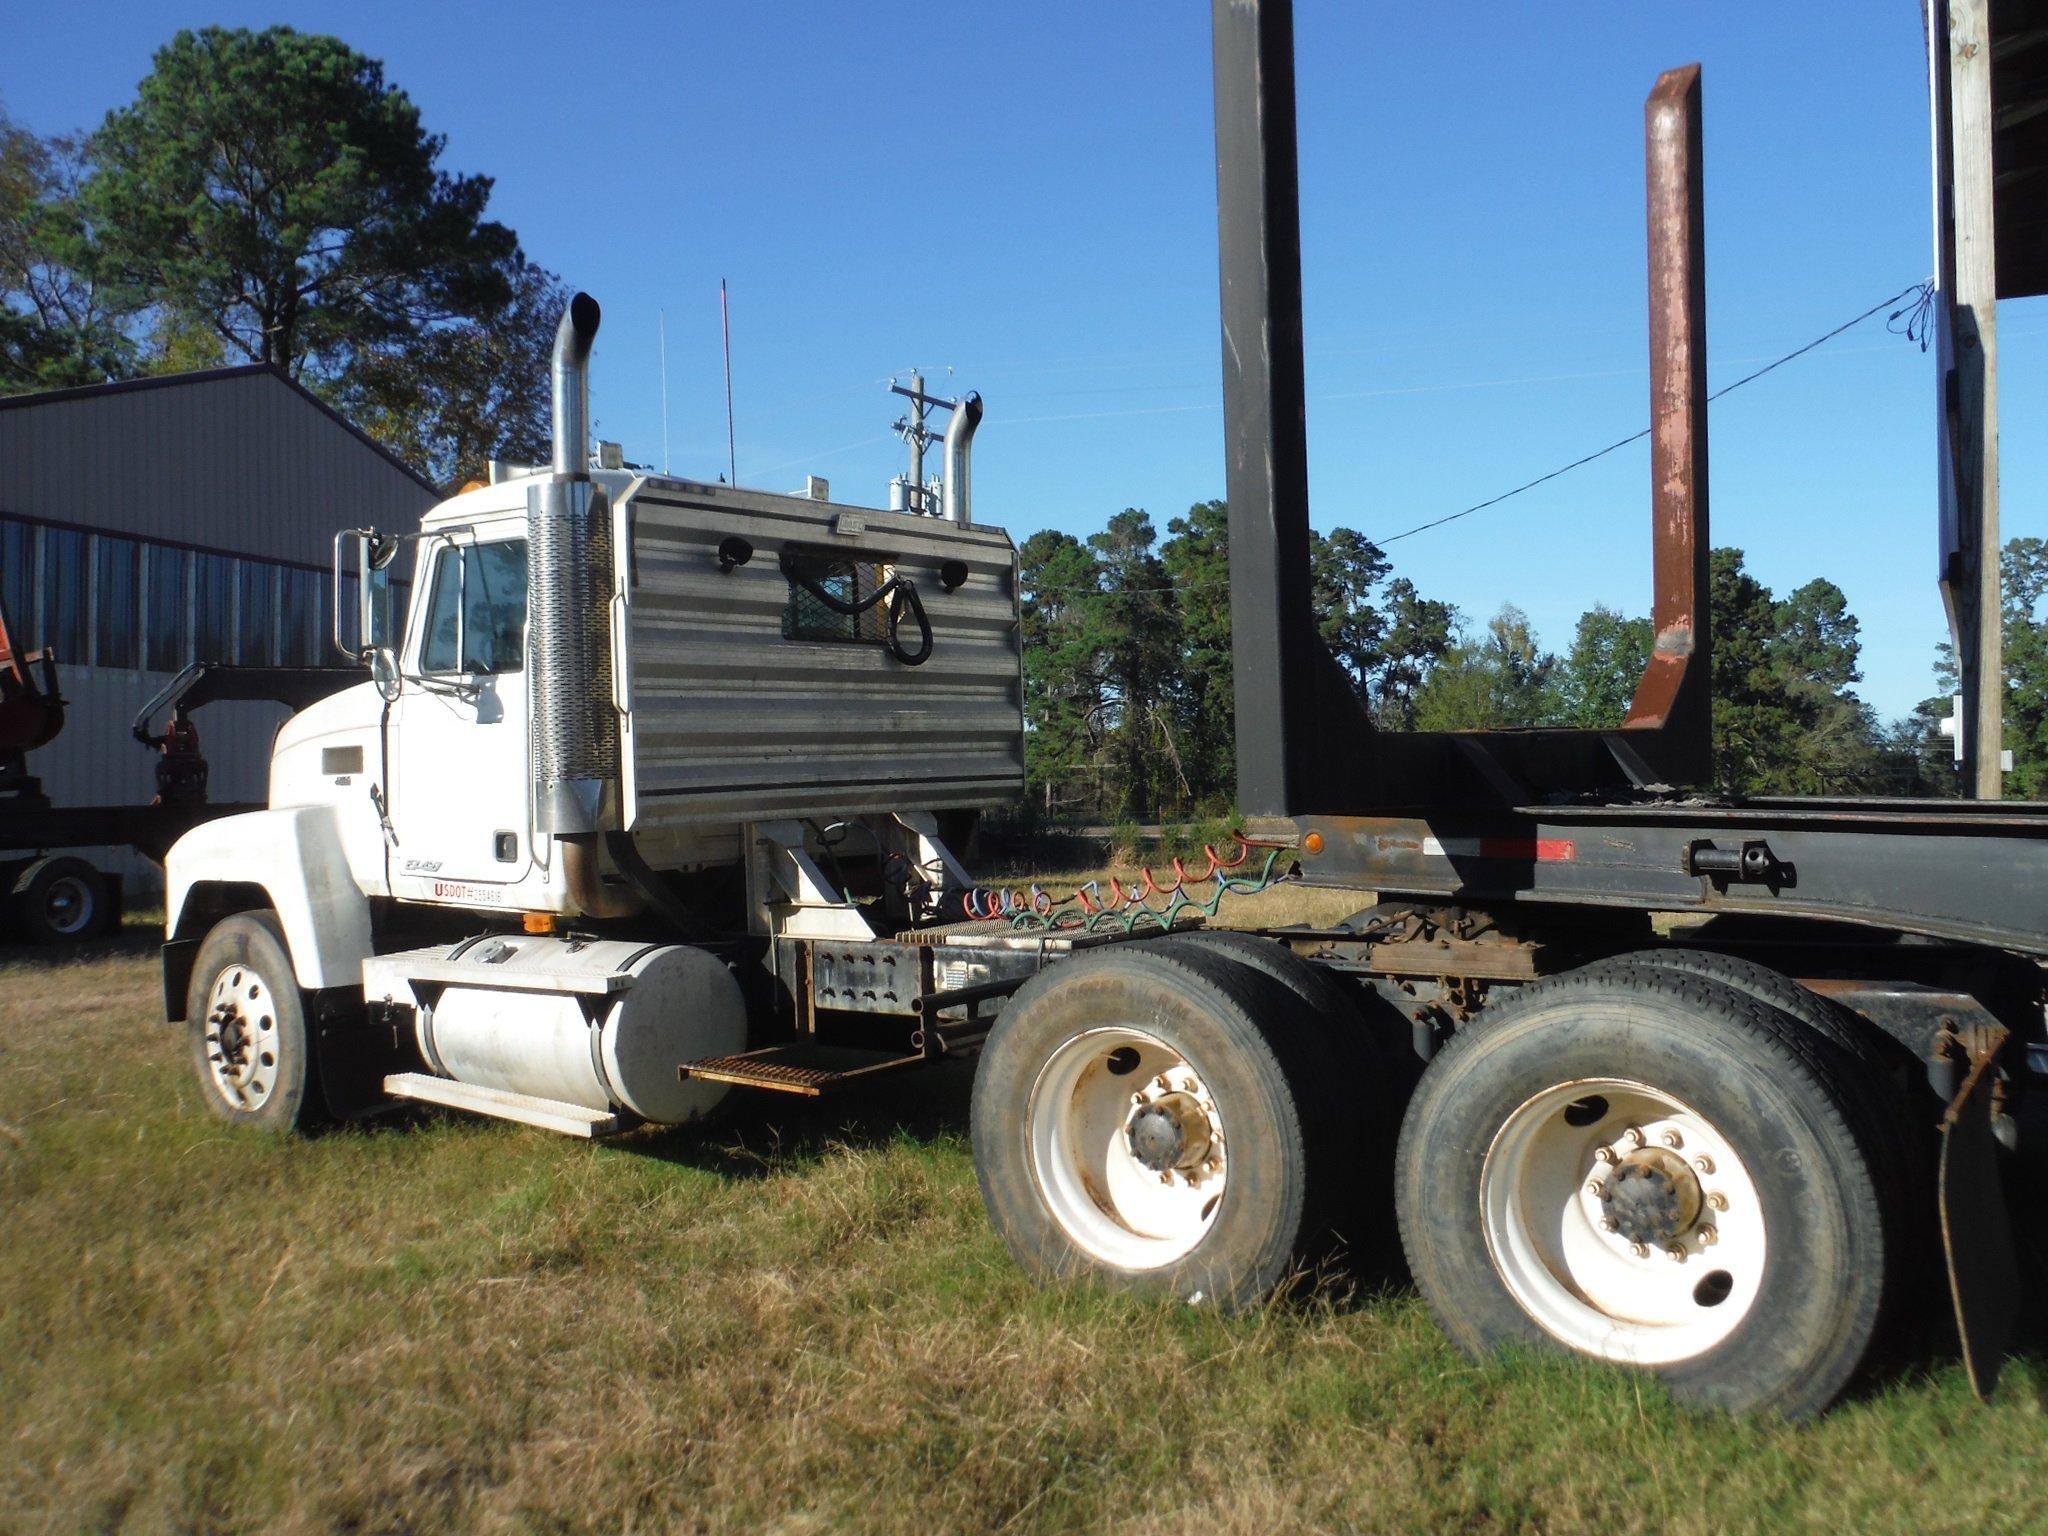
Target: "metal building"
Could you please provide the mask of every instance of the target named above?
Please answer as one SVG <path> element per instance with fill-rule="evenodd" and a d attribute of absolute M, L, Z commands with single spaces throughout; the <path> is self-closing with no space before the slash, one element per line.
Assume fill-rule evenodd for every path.
<path fill-rule="evenodd" d="M 129 735 L 134 715 L 178 670 L 195 660 L 277 665 L 332 662 L 330 573 L 333 533 L 353 525 L 410 530 L 438 497 L 432 486 L 280 370 L 258 364 L 0 399 L 0 583 L 20 643 L 53 648 L 69 709 L 62 734 L 32 755 L 30 765 L 56 805 L 146 803 L 155 792 L 153 755 Z M 283 708 L 270 704 L 219 703 L 198 715 L 215 802 L 265 800 L 268 749 Z M 132 891 L 161 889 L 155 867 L 128 850 L 82 851 L 99 867 L 122 874 Z"/>

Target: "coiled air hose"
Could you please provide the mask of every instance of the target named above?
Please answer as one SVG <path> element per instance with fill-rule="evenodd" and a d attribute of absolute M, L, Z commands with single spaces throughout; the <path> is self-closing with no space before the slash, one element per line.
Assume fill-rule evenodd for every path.
<path fill-rule="evenodd" d="M 1165 884 L 1147 867 L 1127 886 L 1112 874 L 1107 895 L 1094 880 L 1067 894 L 1056 895 L 1034 884 L 1027 888 L 977 888 L 964 893 L 965 914 L 973 920 L 1006 920 L 1017 930 L 1135 931 L 1142 925 L 1154 925 L 1168 932 L 1186 916 L 1215 917 L 1226 894 L 1250 895 L 1266 889 L 1286 875 L 1279 863 L 1288 846 L 1235 834 L 1235 856 L 1226 858 L 1205 844 L 1206 868 L 1191 872 L 1180 858 L 1172 858 L 1173 881 Z M 1190 886 L 1213 885 L 1206 899 L 1191 894 Z M 1252 869 L 1254 851 L 1264 851 L 1263 863 Z"/>
<path fill-rule="evenodd" d="M 896 573 L 865 598 L 842 599 L 825 590 L 803 567 L 801 560 L 785 549 L 779 560 L 783 574 L 826 608 L 844 616 L 855 617 L 886 601 L 884 643 L 893 657 L 905 666 L 917 666 L 929 659 L 933 649 L 933 633 L 915 585 L 905 576 Z M 903 645 L 898 631 L 906 612 L 915 620 L 921 639 L 915 652 Z"/>

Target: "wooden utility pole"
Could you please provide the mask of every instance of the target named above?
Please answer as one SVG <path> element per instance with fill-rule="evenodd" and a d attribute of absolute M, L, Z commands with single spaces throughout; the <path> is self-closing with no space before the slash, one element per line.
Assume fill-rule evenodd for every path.
<path fill-rule="evenodd" d="M 1991 0 L 1933 0 L 1929 10 L 1930 80 L 1934 119 L 1941 479 L 1941 583 L 1960 671 L 1962 771 L 1965 794 L 1982 799 L 2001 798 L 2003 722 L 2002 596 L 1999 503 L 1996 324 L 1997 269 L 1994 209 Z"/>

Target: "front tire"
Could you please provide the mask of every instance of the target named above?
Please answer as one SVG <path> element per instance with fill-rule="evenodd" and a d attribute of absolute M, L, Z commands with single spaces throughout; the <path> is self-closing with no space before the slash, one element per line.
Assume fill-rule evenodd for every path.
<path fill-rule="evenodd" d="M 223 919 L 207 934 L 195 957 L 186 1003 L 192 1058 L 201 1096 L 211 1114 L 232 1124 L 278 1131 L 307 1130 L 325 1118 L 312 1061 L 303 995 L 298 988 L 281 926 L 270 912 L 246 912 Z"/>
<path fill-rule="evenodd" d="M 1559 977 L 1492 1008 L 1451 1040 L 1426 1072 L 1406 1119 L 1397 1159 L 1397 1203 L 1402 1234 L 1416 1282 L 1449 1335 L 1475 1354 L 1512 1344 L 1571 1349 L 1600 1359 L 1655 1368 L 1679 1399 L 1729 1410 L 1805 1415 L 1823 1409 L 1857 1373 L 1876 1331 L 1891 1253 L 1882 1189 L 1844 1105 L 1853 1086 L 1836 1051 L 1777 1010 L 1711 981 L 1648 970 Z"/>

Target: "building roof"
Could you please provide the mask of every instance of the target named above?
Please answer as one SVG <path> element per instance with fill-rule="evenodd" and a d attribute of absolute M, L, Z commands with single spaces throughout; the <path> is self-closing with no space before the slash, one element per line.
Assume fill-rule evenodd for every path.
<path fill-rule="evenodd" d="M 274 363 L 257 363 L 151 376 L 0 397 L 0 412 L 112 397 L 174 387 L 185 388 L 267 374 L 291 390 L 431 494 L 440 494 L 437 486 Z"/>
<path fill-rule="evenodd" d="M 431 484 L 277 369 L 248 366 L 0 399 L 0 514 L 60 526 L 184 545 L 197 550 L 327 568 L 336 530 L 367 525 L 407 532 L 440 498 Z"/>

